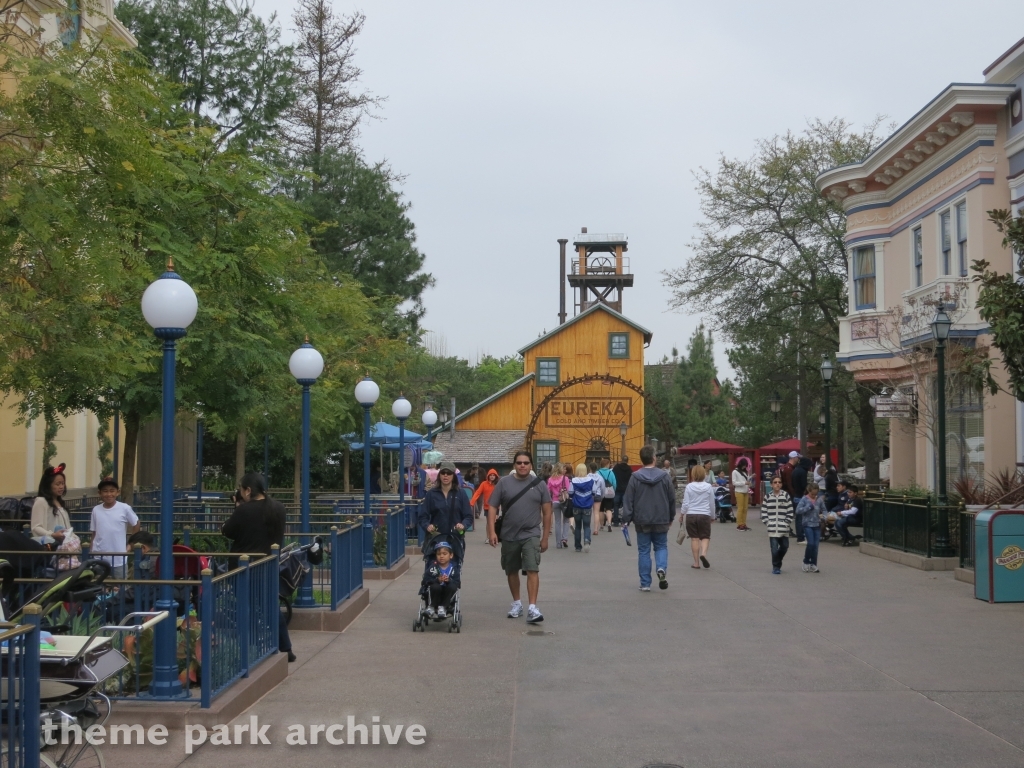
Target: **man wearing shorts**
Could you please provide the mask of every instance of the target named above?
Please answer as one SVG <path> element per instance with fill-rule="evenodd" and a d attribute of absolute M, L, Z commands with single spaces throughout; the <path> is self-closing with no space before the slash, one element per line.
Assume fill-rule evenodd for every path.
<path fill-rule="evenodd" d="M 500 479 L 488 499 L 487 530 L 488 543 L 494 548 L 498 545 L 495 524 L 498 508 L 503 510 L 501 534 L 501 565 L 506 574 L 513 602 L 508 613 L 508 618 L 519 618 L 523 612 L 520 589 L 520 571 L 526 571 L 528 599 L 527 622 L 533 624 L 543 621 L 543 616 L 536 604 L 539 591 L 539 567 L 542 553 L 547 549 L 552 521 L 552 506 L 550 493 L 545 482 L 532 475 L 532 459 L 527 451 L 518 451 L 514 458 L 514 473 Z"/>

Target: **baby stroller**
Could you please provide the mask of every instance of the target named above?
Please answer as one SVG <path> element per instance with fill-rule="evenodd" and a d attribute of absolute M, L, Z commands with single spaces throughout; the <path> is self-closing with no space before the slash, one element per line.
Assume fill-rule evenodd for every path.
<path fill-rule="evenodd" d="M 461 582 L 464 551 L 462 537 L 445 534 L 435 534 L 426 540 L 423 546 L 424 558 L 424 576 L 419 593 L 420 598 L 418 614 L 413 626 L 413 631 L 425 632 L 427 624 L 432 621 L 436 623 L 447 622 L 449 632 L 461 633 L 462 617 L 460 602 L 460 588 L 456 590 L 445 609 L 447 615 L 437 618 L 430 610 L 439 607 L 429 605 L 429 591 L 426 584 L 426 572 L 437 545 L 443 542 L 448 543 L 452 550 L 453 575 L 457 576 Z"/>
<path fill-rule="evenodd" d="M 66 624 L 51 624 L 52 614 L 66 604 L 73 606 L 94 603 L 102 597 L 104 591 L 103 582 L 110 575 L 111 567 L 105 560 L 89 559 L 74 569 L 62 572 L 48 584 L 32 596 L 26 599 L 24 604 L 11 611 L 9 599 L 15 598 L 14 571 L 7 561 L 0 561 L 0 581 L 4 598 L 0 608 L 0 620 L 18 622 L 22 617 L 25 605 L 32 604 L 39 605 L 42 610 L 42 628 L 53 633 L 67 632 L 71 627 Z"/>
<path fill-rule="evenodd" d="M 717 486 L 714 490 L 714 495 L 717 515 L 720 523 L 735 522 L 736 518 L 732 515 L 731 494 L 728 486 Z"/>
<path fill-rule="evenodd" d="M 285 546 L 279 553 L 279 601 L 281 613 L 285 615 L 286 624 L 290 623 L 293 614 L 292 597 L 313 566 L 318 565 L 323 561 L 323 538 L 318 536 L 312 543 L 300 546 L 294 543 Z"/>

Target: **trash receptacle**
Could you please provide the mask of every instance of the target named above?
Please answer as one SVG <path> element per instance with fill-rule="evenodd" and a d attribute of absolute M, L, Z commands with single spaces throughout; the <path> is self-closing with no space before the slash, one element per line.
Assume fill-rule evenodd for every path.
<path fill-rule="evenodd" d="M 990 602 L 1024 602 L 1024 510 L 985 510 L 975 517 L 975 597 Z"/>

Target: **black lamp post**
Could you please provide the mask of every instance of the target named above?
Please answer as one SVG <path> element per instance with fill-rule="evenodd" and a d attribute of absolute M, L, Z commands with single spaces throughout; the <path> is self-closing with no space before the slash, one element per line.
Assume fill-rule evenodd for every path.
<path fill-rule="evenodd" d="M 952 321 L 946 312 L 944 305 L 940 304 L 931 325 L 933 336 L 935 340 L 935 353 L 937 364 L 937 415 L 936 446 L 938 453 L 937 483 L 938 511 L 936 542 L 936 554 L 941 557 L 952 555 L 948 533 L 947 494 L 946 431 L 945 364 L 945 346 L 949 336 Z"/>
<path fill-rule="evenodd" d="M 781 408 L 782 401 L 779 394 L 776 390 L 769 399 L 770 407 L 776 421 L 777 423 L 779 412 Z"/>
<path fill-rule="evenodd" d="M 830 407 L 830 394 L 831 382 L 834 372 L 834 367 L 828 356 L 824 356 L 820 369 L 821 376 L 824 387 L 824 407 L 823 412 L 824 436 L 826 463 L 826 470 L 831 468 L 831 430 Z"/>
<path fill-rule="evenodd" d="M 621 441 L 621 459 L 624 460 L 626 456 L 626 438 L 628 430 L 627 425 L 622 421 L 619 426 L 619 430 Z"/>

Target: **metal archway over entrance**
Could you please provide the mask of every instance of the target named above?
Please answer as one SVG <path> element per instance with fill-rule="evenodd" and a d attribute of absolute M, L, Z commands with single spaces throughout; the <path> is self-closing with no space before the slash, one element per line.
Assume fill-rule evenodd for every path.
<path fill-rule="evenodd" d="M 636 447 L 643 440 L 645 413 L 648 408 L 661 429 L 660 440 L 671 440 L 667 419 L 656 401 L 639 386 L 630 380 L 608 374 L 595 373 L 571 378 L 552 389 L 535 407 L 526 434 L 526 448 L 537 456 L 536 443 L 557 443 L 560 460 L 588 461 L 608 458 L 613 461 L 618 460 L 625 451 L 622 424 L 630 437 L 629 442 Z"/>

